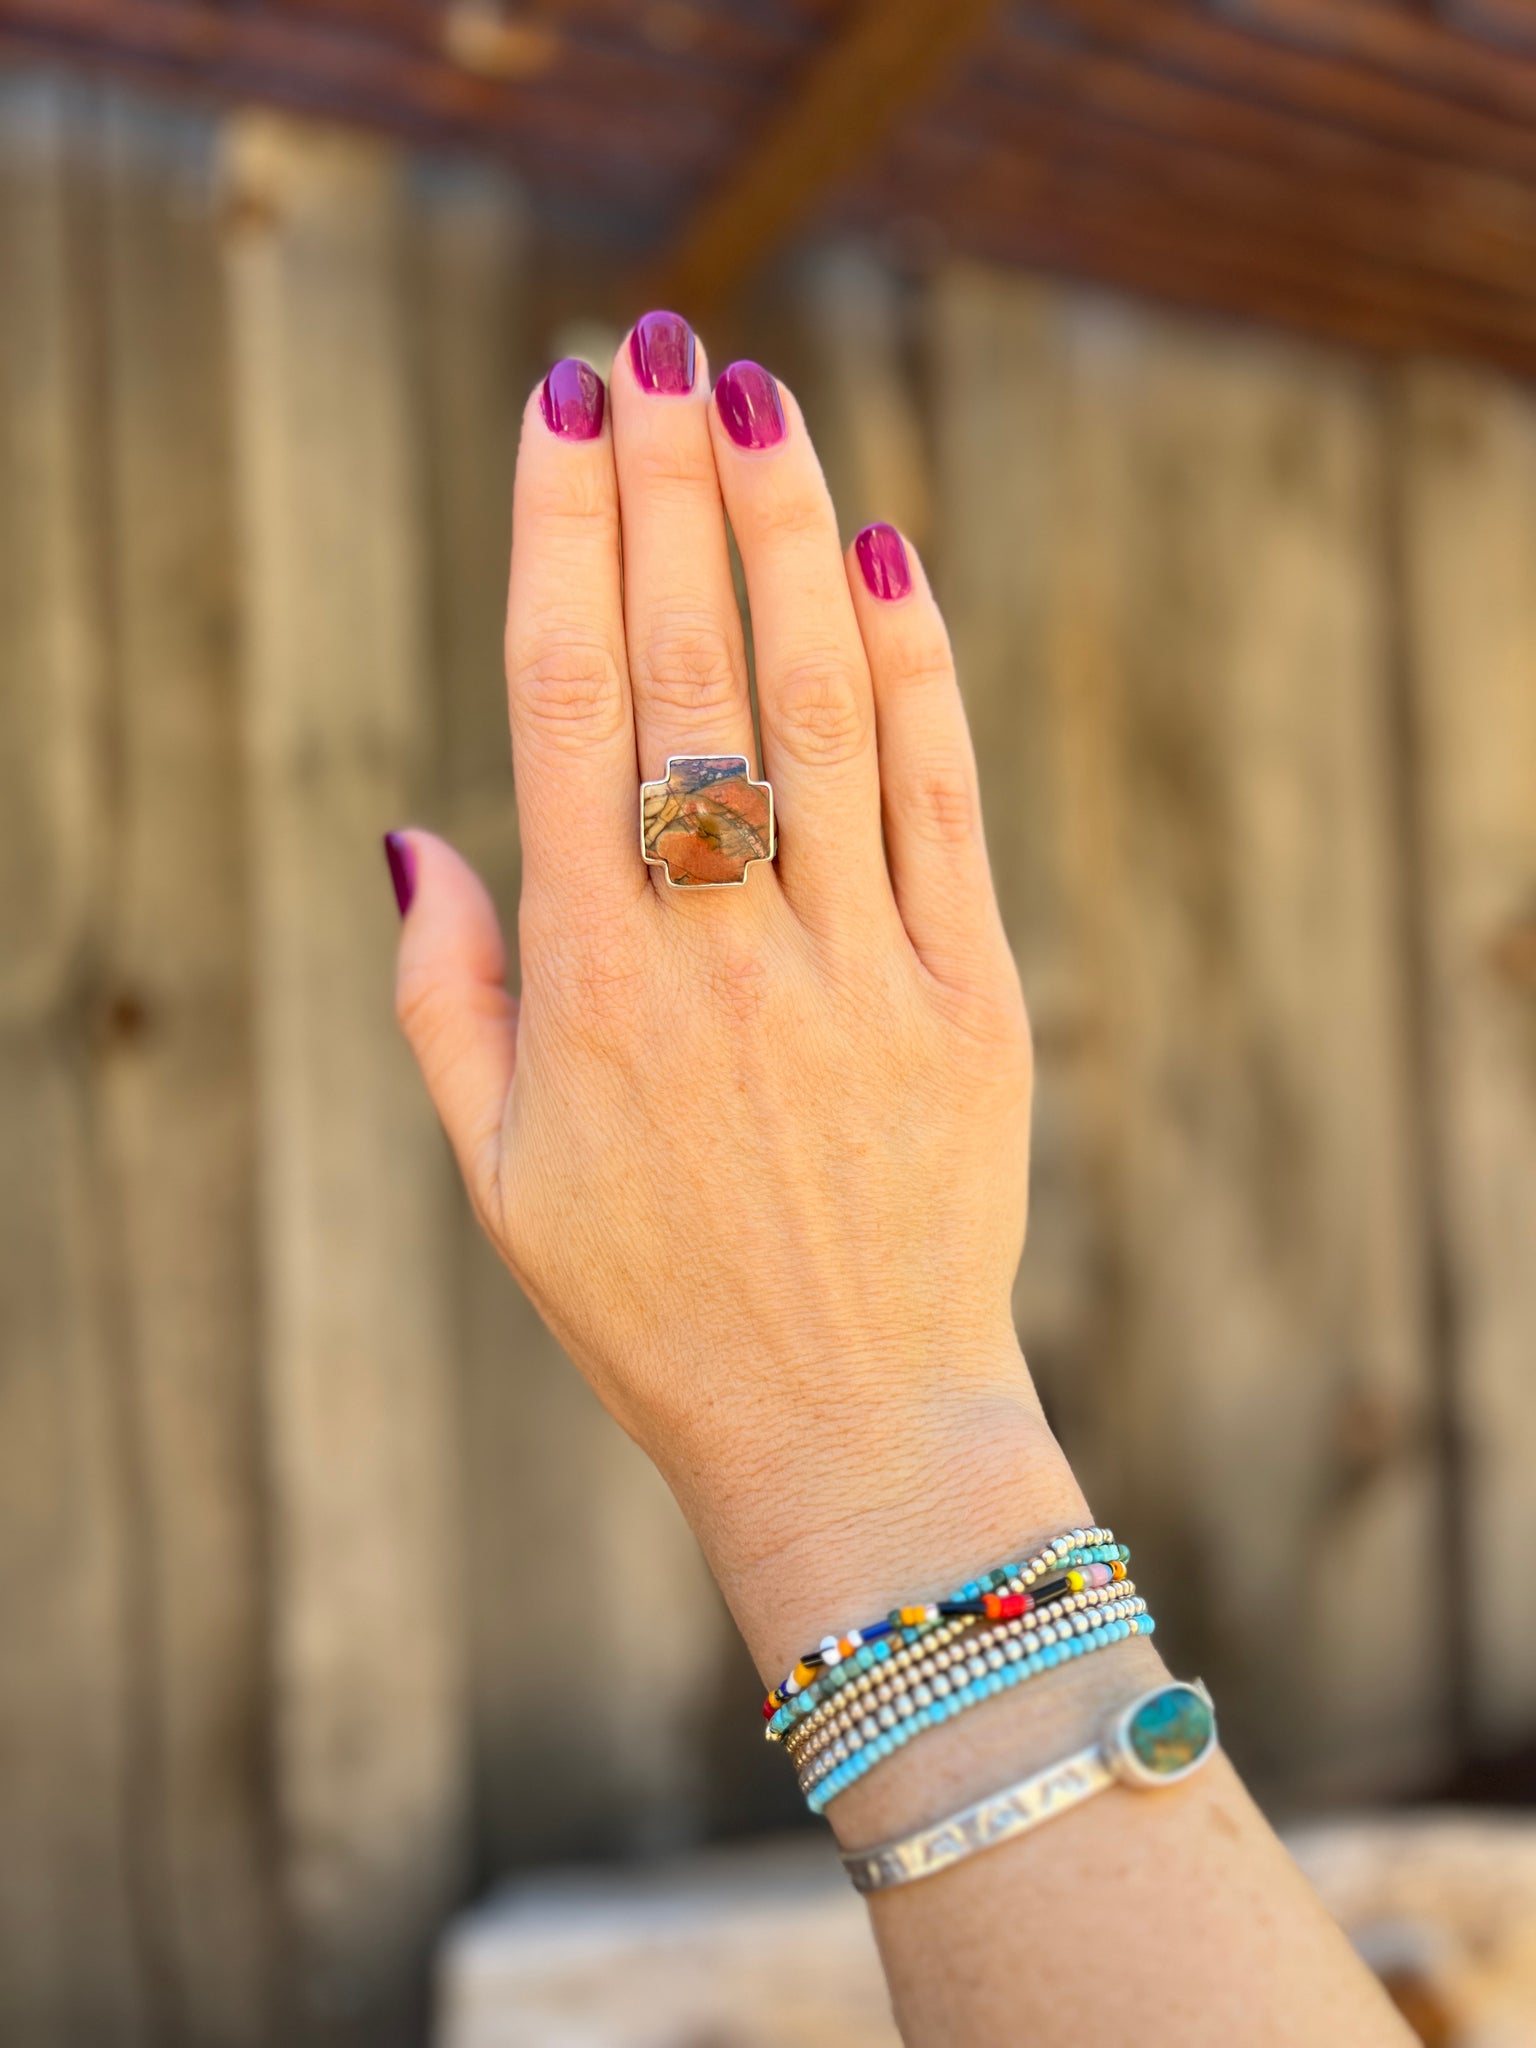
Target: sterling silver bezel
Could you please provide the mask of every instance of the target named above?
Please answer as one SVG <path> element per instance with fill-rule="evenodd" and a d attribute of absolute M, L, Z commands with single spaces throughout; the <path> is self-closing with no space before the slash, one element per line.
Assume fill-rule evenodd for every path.
<path fill-rule="evenodd" d="M 1202 1679 L 1189 1681 L 1169 1680 L 1150 1688 L 1118 1711 L 1103 1741 L 1104 1757 L 1118 1781 L 1136 1789 L 1159 1790 L 1183 1782 L 1204 1767 L 1219 1746 L 1219 1733 L 1213 1700 Z M 1212 1713 L 1211 1737 L 1199 1755 L 1172 1772 L 1153 1772 L 1137 1757 L 1129 1738 L 1130 1722 L 1145 1705 L 1173 1690 L 1195 1693 Z"/>
<path fill-rule="evenodd" d="M 641 856 L 646 865 L 660 869 L 668 887 L 691 894 L 701 890 L 745 887 L 752 866 L 774 862 L 777 853 L 776 810 L 771 782 L 753 779 L 749 757 L 717 753 L 667 756 L 662 777 L 640 783 L 638 825 Z M 768 808 L 768 853 L 746 861 L 739 879 L 726 882 L 681 882 L 674 880 L 666 860 L 646 851 L 644 807 L 648 789 L 665 785 L 675 765 L 706 760 L 740 762 L 748 785 L 765 791 Z"/>

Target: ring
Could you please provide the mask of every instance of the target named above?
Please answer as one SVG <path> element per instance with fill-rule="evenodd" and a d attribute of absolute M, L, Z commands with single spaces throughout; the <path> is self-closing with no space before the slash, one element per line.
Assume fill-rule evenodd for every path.
<path fill-rule="evenodd" d="M 648 864 L 664 867 L 669 886 L 683 888 L 744 885 L 747 868 L 755 862 L 773 860 L 776 850 L 773 798 L 769 783 L 752 781 L 745 756 L 713 757 L 668 757 L 664 779 L 641 784 L 640 824 L 642 857 Z"/>

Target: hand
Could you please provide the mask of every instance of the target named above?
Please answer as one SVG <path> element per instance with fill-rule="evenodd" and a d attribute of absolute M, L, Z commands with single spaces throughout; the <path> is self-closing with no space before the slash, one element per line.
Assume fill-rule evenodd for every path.
<path fill-rule="evenodd" d="M 1009 1293 L 1024 1236 L 1031 1062 L 1026 1014 L 989 880 L 972 755 L 946 636 L 919 563 L 892 529 L 872 529 L 842 557 L 833 510 L 797 404 L 755 365 L 733 366 L 715 394 L 683 323 L 656 314 L 614 360 L 610 403 L 586 366 L 559 365 L 526 410 L 516 478 L 506 660 L 524 864 L 520 1002 L 504 992 L 504 948 L 486 891 L 447 845 L 420 831 L 398 837 L 415 885 L 399 951 L 398 1009 L 485 1229 L 580 1369 L 674 1487 L 764 1667 L 776 1670 L 812 1634 L 986 1564 L 1027 1537 L 1087 1514 L 1041 1419 L 1012 1330 Z M 672 889 L 639 857 L 638 788 L 674 754 L 754 754 L 747 670 L 725 536 L 727 514 L 740 549 L 752 611 L 765 771 L 775 792 L 781 854 L 735 889 Z"/>

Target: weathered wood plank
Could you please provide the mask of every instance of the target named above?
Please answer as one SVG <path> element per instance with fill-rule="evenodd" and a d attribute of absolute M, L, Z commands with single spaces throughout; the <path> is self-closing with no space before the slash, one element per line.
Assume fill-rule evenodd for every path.
<path fill-rule="evenodd" d="M 733 1632 L 679 1511 L 645 1459 L 609 1420 L 489 1248 L 457 1194 L 459 1343 L 464 1382 L 466 1483 L 480 1841 L 485 1865 L 496 1870 L 552 1855 L 608 1852 L 697 1835 L 707 1793 L 701 1705 Z M 522 404 L 542 365 L 531 354 L 540 313 L 514 191 L 488 174 L 434 175 L 420 185 L 425 443 L 429 447 L 442 780 L 439 802 L 446 831 L 494 889 L 514 956 L 519 866 L 501 664 L 512 467 Z M 585 1586 L 623 1586 L 644 1628 L 606 1632 L 600 1644 L 573 1636 L 567 1621 Z"/>
<path fill-rule="evenodd" d="M 274 2040 L 280 1975 L 266 1747 L 268 1698 L 255 1222 L 256 1163 L 241 715 L 235 643 L 236 577 L 222 257 L 216 210 L 217 129 L 211 118 L 117 97 L 106 108 L 104 166 L 106 331 L 110 340 L 108 431 L 102 482 L 110 530 L 116 802 L 105 945 L 110 1031 L 103 1062 L 103 1126 L 120 1251 L 117 1288 L 138 1552 L 145 1581 L 137 1646 L 146 1711 L 135 1820 L 164 1997 L 163 2039 L 237 2048 Z"/>
<path fill-rule="evenodd" d="M 1083 872 L 1084 904 L 1114 902 L 1099 928 L 1098 965 L 1131 1121 L 1117 1169 L 1126 1290 L 1122 1328 L 1123 1421 L 1136 1449 L 1127 1498 L 1157 1534 L 1174 1650 L 1196 1639 L 1245 1720 L 1251 1765 L 1295 1794 L 1389 1788 L 1434 1765 L 1446 1733 L 1436 1645 L 1358 1595 L 1396 1573 L 1434 1584 L 1441 1532 L 1421 1256 L 1423 1241 L 1392 781 L 1395 729 L 1380 527 L 1384 494 L 1376 408 L 1359 374 L 1318 354 L 1146 320 L 1132 359 L 1110 343 L 1084 358 L 1080 402 L 1107 498 L 1102 536 L 1116 550 L 1114 639 L 1099 669 L 1117 738 L 1108 773 L 1110 844 Z"/>
<path fill-rule="evenodd" d="M 94 149 L 89 103 L 43 79 L 0 80 L 0 636 L 0 819 L 8 884 L 0 898 L 0 1597 L 6 1639 L 0 1665 L 0 2035 L 11 2048 L 139 2048 L 148 2041 L 148 1992 L 136 1919 L 126 1801 L 135 1727 L 126 1628 L 126 1522 L 104 1239 L 110 1234 L 96 1122 L 94 1033 L 101 891 L 106 846 L 105 649 L 92 504 L 94 251 L 83 204 Z"/>
<path fill-rule="evenodd" d="M 1015 1316 L 1050 1414 L 1093 1484 L 1101 1451 L 1094 1424 L 1103 1388 L 1115 1248 L 1103 1197 L 1107 1132 L 1103 1127 L 1103 1001 L 1078 929 L 1070 881 L 1082 836 L 1095 830 L 1096 757 L 1105 742 L 1084 714 L 1068 716 L 1064 677 L 1083 652 L 1073 637 L 1097 602 L 1085 565 L 1068 553 L 1069 536 L 1095 517 L 1078 476 L 1068 400 L 1072 351 L 1071 300 L 1053 287 L 967 265 L 949 270 L 929 296 L 927 350 L 935 463 L 933 575 L 948 619 L 977 752 L 995 883 L 1030 1005 L 1038 1072 L 1034 1111 L 1030 1237 L 1015 1294 Z"/>
<path fill-rule="evenodd" d="M 1378 540 L 1381 487 L 1372 403 L 1357 374 L 1320 356 L 1089 302 L 1065 325 L 1030 284 L 970 277 L 940 287 L 939 439 L 964 434 L 938 505 L 966 683 L 979 707 L 995 843 L 1028 985 L 1043 967 L 1050 1016 L 1075 1013 L 1076 1071 L 1053 1070 L 1051 1025 L 1042 1036 L 1041 1099 L 1071 1091 L 1101 1225 L 1095 1311 L 1086 1317 L 1069 1443 L 1094 1477 L 1094 1500 L 1136 1543 L 1174 1656 L 1197 1644 L 1245 1763 L 1292 1790 L 1396 1783 L 1434 1758 L 1442 1732 L 1433 1645 L 1357 1595 L 1389 1573 L 1432 1574 L 1437 1522 L 1393 824 L 1388 642 Z M 1019 327 L 1042 332 L 1049 378 L 996 376 Z M 1022 573 L 1043 601 L 1008 595 L 1033 555 L 1050 565 Z"/>
<path fill-rule="evenodd" d="M 445 1297 L 446 1155 L 390 1010 L 395 929 L 377 839 L 413 809 L 429 725 L 420 475 L 410 415 L 402 179 L 392 151 L 318 127 L 254 115 L 234 122 L 229 138 L 236 425 L 246 577 L 249 810 L 255 922 L 262 1265 L 272 1496 L 277 1752 L 285 1885 L 297 1932 L 298 2039 L 372 2044 L 413 2038 L 411 2009 L 436 1921 L 460 1880 L 464 1833 L 464 1697 L 451 1326 Z"/>
<path fill-rule="evenodd" d="M 1470 1546 L 1471 1709 L 1475 1734 L 1486 1744 L 1525 1740 L 1536 1712 L 1536 1647 L 1497 1593 L 1504 1561 L 1536 1554 L 1536 1413 L 1532 1401 L 1536 1338 L 1536 399 L 1529 390 L 1469 371 L 1424 364 L 1405 374 L 1401 412 L 1405 591 L 1413 679 L 1429 1061 L 1434 1093 L 1436 1196 L 1446 1288 L 1447 1336 L 1461 1441 L 1462 1517 Z"/>

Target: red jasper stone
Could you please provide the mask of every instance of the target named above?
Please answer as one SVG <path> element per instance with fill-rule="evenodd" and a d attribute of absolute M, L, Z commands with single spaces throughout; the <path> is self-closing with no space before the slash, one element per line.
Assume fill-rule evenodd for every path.
<path fill-rule="evenodd" d="M 748 763 L 744 757 L 690 757 L 671 759 L 665 780 L 642 785 L 642 846 L 645 859 L 666 866 L 669 882 L 676 886 L 710 886 L 743 882 L 748 864 L 773 858 L 774 834 L 770 786 L 750 780 Z"/>

